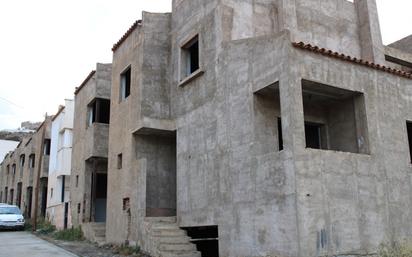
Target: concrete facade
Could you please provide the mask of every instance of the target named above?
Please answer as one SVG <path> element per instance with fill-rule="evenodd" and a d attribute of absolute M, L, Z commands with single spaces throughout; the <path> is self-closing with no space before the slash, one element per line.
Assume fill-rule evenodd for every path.
<path fill-rule="evenodd" d="M 53 116 L 51 127 L 51 138 L 50 157 L 48 183 L 47 212 L 46 216 L 51 223 L 56 226 L 57 229 L 64 229 L 71 227 L 70 194 L 70 189 L 72 145 L 74 110 L 74 100 L 65 99 L 65 106 L 61 106 L 57 114 Z"/>
<path fill-rule="evenodd" d="M 218 226 L 218 256 L 353 256 L 374 254 L 380 242 L 410 238 L 412 213 L 407 207 L 412 202 L 408 192 L 412 191 L 407 125 L 412 83 L 410 74 L 380 69 L 382 65 L 408 72 L 408 67 L 386 57 L 395 55 L 396 59 L 409 60 L 406 53 L 382 44 L 375 0 L 340 0 L 326 1 L 304 0 L 243 1 L 223 0 L 174 0 L 172 14 L 143 13 L 143 18 L 115 45 L 113 54 L 111 116 L 108 161 L 108 191 L 106 239 L 109 243 L 135 242 L 147 250 L 147 220 L 154 217 L 176 216 L 178 226 L 185 229 Z M 199 48 L 198 70 L 185 77 L 185 47 L 197 37 Z M 298 47 L 291 44 L 299 41 L 353 57 L 350 62 L 331 54 L 319 54 L 310 46 Z M 123 75 L 131 69 L 130 95 L 124 100 L 121 96 Z M 314 127 L 318 142 L 311 142 Z"/>
<path fill-rule="evenodd" d="M 108 131 L 109 127 L 108 120 L 99 120 L 102 118 L 107 118 L 110 114 L 111 64 L 96 64 L 96 70 L 92 72 L 75 92 L 75 98 L 73 132 L 73 137 L 70 188 L 70 199 L 72 222 L 73 226 L 83 225 L 93 222 L 105 222 L 106 210 L 106 192 L 108 137 Z"/>
<path fill-rule="evenodd" d="M 10 152 L 5 158 L 1 164 L 0 169 L 0 182 L 1 188 L 0 193 L 1 197 L 0 202 L 5 202 L 19 206 L 27 219 L 33 218 L 36 211 L 38 217 L 45 217 L 46 213 L 49 160 L 49 154 L 48 150 L 50 145 L 50 139 L 51 117 L 47 117 L 35 133 L 23 139 L 14 151 Z M 36 205 L 36 193 L 38 194 L 37 201 L 37 211 L 34 206 Z M 44 142 L 42 140 L 43 129 L 44 131 Z"/>

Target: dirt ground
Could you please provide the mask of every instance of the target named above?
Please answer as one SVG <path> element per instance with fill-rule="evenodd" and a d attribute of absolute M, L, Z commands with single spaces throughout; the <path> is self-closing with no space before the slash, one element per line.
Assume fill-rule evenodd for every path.
<path fill-rule="evenodd" d="M 87 241 L 72 242 L 56 240 L 48 236 L 38 235 L 37 236 L 66 250 L 81 257 L 127 257 L 124 255 L 120 255 L 118 252 L 116 247 L 108 245 L 100 247 L 95 244 L 91 243 Z M 129 255 L 135 257 L 151 257 L 142 253 L 141 254 Z"/>

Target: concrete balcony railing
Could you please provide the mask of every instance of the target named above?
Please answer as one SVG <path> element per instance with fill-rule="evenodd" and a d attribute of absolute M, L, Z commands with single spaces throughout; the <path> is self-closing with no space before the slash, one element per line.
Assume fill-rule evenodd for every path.
<path fill-rule="evenodd" d="M 94 157 L 105 158 L 109 157 L 108 156 L 108 144 L 109 128 L 109 124 L 95 123 L 93 123 L 87 130 L 86 142 L 84 142 L 84 144 L 86 148 L 86 155 L 87 159 Z"/>

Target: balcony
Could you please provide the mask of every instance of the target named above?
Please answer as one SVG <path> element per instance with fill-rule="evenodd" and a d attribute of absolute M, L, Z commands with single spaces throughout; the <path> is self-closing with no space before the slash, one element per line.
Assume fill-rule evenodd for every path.
<path fill-rule="evenodd" d="M 109 124 L 93 123 L 88 128 L 86 132 L 86 142 L 84 142 L 86 154 L 86 159 L 94 157 L 107 158 L 108 154 L 108 144 L 109 128 Z"/>

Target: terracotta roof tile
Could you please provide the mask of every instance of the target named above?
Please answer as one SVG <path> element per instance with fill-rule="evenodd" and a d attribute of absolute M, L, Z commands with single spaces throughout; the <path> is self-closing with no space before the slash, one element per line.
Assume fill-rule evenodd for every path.
<path fill-rule="evenodd" d="M 412 73 L 410 73 L 403 71 L 399 70 L 379 64 L 375 64 L 375 63 L 349 56 L 342 53 L 335 52 L 331 50 L 328 50 L 324 48 L 320 48 L 317 46 L 313 46 L 310 44 L 306 44 L 302 42 L 297 43 L 295 42 L 291 44 L 294 46 L 294 47 L 309 51 L 316 53 L 321 54 L 325 56 L 336 58 L 341 60 L 346 61 L 365 66 L 378 70 L 386 72 L 407 78 L 412 79 Z"/>
<path fill-rule="evenodd" d="M 117 50 L 120 46 L 128 37 L 137 27 L 142 25 L 142 20 L 137 20 L 128 30 L 121 38 L 118 42 L 113 45 L 112 50 L 113 52 Z"/>

